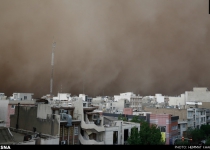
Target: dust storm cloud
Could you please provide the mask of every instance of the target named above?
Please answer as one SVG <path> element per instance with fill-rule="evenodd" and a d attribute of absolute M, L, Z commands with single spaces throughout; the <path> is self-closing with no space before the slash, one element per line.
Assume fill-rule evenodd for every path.
<path fill-rule="evenodd" d="M 51 63 L 51 56 L 53 37 L 56 43 L 55 56 L 53 94 L 55 95 L 59 92 L 66 92 L 76 95 L 83 92 L 83 84 L 84 86 L 84 93 L 90 96 L 103 95 L 111 95 L 118 94 L 122 92 L 132 92 L 142 95 L 153 95 L 160 92 L 164 95 L 177 95 L 196 86 L 210 87 L 210 41 L 210 16 L 208 13 L 208 0 L 131 0 L 52 0 L 20 0 L 16 1 L 12 0 L 1 0 L 0 11 L 0 33 L 1 37 L 0 42 L 0 92 L 4 92 L 8 97 L 14 92 L 33 92 L 37 98 L 49 93 L 50 89 Z"/>

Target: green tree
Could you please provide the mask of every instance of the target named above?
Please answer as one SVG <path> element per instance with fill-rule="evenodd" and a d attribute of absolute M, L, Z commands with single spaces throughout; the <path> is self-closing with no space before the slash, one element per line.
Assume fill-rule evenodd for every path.
<path fill-rule="evenodd" d="M 204 133 L 205 134 L 205 138 L 208 138 L 210 135 L 210 125 L 201 125 L 200 130 L 202 130 Z"/>
<path fill-rule="evenodd" d="M 135 129 L 135 131 L 131 133 L 131 135 L 128 139 L 128 144 L 131 145 L 161 145 L 165 143 L 162 140 L 161 133 L 159 129 L 158 129 L 156 125 L 151 125 L 150 127 L 150 124 L 146 122 L 143 121 L 141 122 L 140 131 L 136 131 Z"/>
<path fill-rule="evenodd" d="M 177 141 L 173 144 L 175 145 L 180 146 L 190 145 L 189 142 L 190 141 L 185 141 L 187 140 L 183 141 L 180 139 L 176 140 Z"/>
<path fill-rule="evenodd" d="M 131 122 L 140 123 L 144 120 L 139 119 L 139 116 L 135 116 L 129 121 Z"/>
<path fill-rule="evenodd" d="M 118 117 L 118 121 L 119 120 L 127 121 L 127 118 L 122 116 L 122 115 L 121 113 Z"/>
<path fill-rule="evenodd" d="M 198 144 L 201 140 L 205 139 L 205 135 L 203 130 L 197 129 L 195 129 L 191 131 L 191 136 L 194 144 Z"/>
<path fill-rule="evenodd" d="M 205 144 L 206 145 L 210 146 L 210 138 L 207 138 Z"/>

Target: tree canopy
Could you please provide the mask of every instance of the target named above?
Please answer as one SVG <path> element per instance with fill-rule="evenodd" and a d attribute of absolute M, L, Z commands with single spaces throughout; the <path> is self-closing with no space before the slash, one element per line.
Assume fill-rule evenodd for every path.
<path fill-rule="evenodd" d="M 160 130 L 158 129 L 156 125 L 151 125 L 148 123 L 144 121 L 141 121 L 140 131 L 134 130 L 133 131 L 132 133 L 131 131 L 131 136 L 129 137 L 127 142 L 128 142 L 129 145 L 161 145 L 165 143 L 163 142 Z"/>

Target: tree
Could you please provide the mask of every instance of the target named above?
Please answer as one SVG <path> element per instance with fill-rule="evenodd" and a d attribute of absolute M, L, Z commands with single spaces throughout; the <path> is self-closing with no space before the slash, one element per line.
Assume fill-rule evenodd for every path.
<path fill-rule="evenodd" d="M 173 144 L 179 146 L 190 145 L 188 141 L 184 140 L 186 141 L 182 141 L 181 139 L 177 140 L 175 140 L 177 141 Z"/>
<path fill-rule="evenodd" d="M 210 146 L 210 138 L 206 139 L 205 145 L 206 145 Z"/>
<path fill-rule="evenodd" d="M 193 143 L 197 144 L 206 137 L 205 136 L 205 135 L 203 130 L 197 129 L 195 129 L 191 131 L 191 135 L 193 140 Z"/>
<path fill-rule="evenodd" d="M 200 130 L 202 130 L 204 133 L 205 134 L 205 138 L 208 138 L 210 135 L 210 125 L 201 125 Z"/>
<path fill-rule="evenodd" d="M 143 121 L 139 124 L 141 124 L 140 131 L 136 131 L 135 129 L 135 131 L 131 133 L 131 135 L 128 139 L 128 144 L 131 145 L 160 145 L 164 144 L 164 141 L 163 143 L 161 134 L 160 130 L 157 127 L 156 125 L 151 125 L 150 127 L 149 123 L 148 123 L 144 121 Z"/>
<path fill-rule="evenodd" d="M 135 116 L 129 121 L 131 122 L 140 123 L 144 120 L 139 119 L 139 116 Z"/>
<path fill-rule="evenodd" d="M 127 118 L 122 116 L 122 115 L 121 113 L 118 117 L 118 121 L 119 120 L 127 121 Z"/>

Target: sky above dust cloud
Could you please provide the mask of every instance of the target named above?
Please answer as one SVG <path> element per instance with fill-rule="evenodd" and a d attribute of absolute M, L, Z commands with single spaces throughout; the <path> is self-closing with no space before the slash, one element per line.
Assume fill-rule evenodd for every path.
<path fill-rule="evenodd" d="M 53 93 L 55 96 L 59 92 L 71 93 L 73 95 L 77 95 L 84 92 L 86 94 L 93 97 L 99 95 L 108 95 L 112 96 L 125 92 L 131 92 L 142 95 L 153 95 L 160 92 L 164 95 L 177 95 L 193 89 L 193 87 L 210 87 L 210 18 L 208 0 L 43 0 L 1 0 L 0 9 L 0 91 L 9 96 L 14 92 L 29 92 L 34 93 L 34 97 L 40 97 L 50 93 L 51 61 L 51 57 L 53 38 L 56 43 L 55 51 L 54 66 L 54 75 Z"/>

